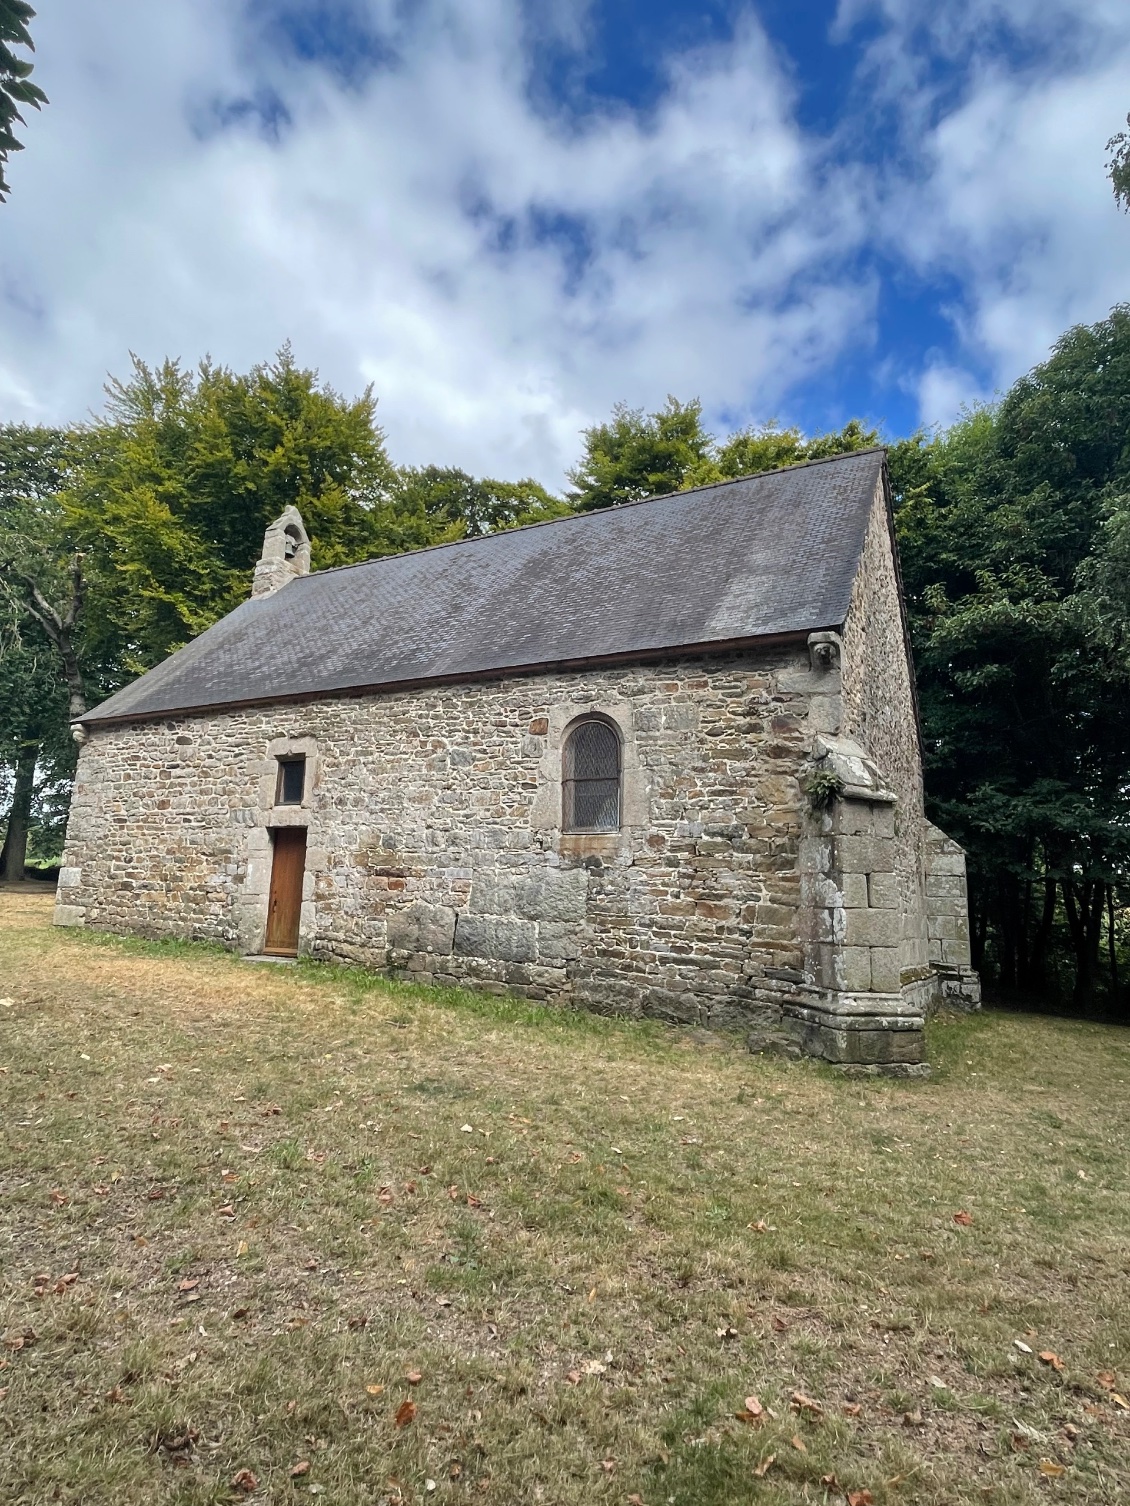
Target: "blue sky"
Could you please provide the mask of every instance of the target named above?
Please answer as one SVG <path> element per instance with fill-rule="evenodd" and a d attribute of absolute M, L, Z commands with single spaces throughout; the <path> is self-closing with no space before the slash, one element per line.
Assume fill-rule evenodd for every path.
<path fill-rule="evenodd" d="M 0 418 L 48 421 L 78 418 L 99 407 L 105 375 L 126 370 L 129 355 L 211 357 L 244 369 L 290 339 L 299 358 L 347 393 L 373 383 L 394 459 L 560 483 L 585 427 L 618 401 L 655 408 L 667 394 L 701 397 L 716 431 L 775 417 L 814 432 L 859 415 L 893 435 L 948 421 L 1040 360 L 1061 330 L 1130 297 L 1130 219 L 1117 213 L 1104 172 L 1104 144 L 1130 111 L 1130 7 L 1125 0 L 567 0 L 114 0 L 55 0 L 36 20 L 37 74 L 52 104 L 29 120 L 0 227 Z"/>

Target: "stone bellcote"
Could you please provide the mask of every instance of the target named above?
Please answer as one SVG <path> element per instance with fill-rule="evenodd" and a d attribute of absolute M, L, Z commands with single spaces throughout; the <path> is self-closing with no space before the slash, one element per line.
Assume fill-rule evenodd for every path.
<path fill-rule="evenodd" d="M 289 506 L 266 528 L 262 553 L 255 569 L 251 594 L 254 599 L 271 594 L 295 578 L 309 573 L 311 548 L 301 515 L 295 506 Z"/>

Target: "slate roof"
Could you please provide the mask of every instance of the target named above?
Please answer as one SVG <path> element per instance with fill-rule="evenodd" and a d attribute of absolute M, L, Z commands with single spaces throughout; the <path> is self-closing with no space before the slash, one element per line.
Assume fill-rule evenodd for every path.
<path fill-rule="evenodd" d="M 871 505 L 884 461 L 884 450 L 872 449 L 609 509 L 307 575 L 262 598 L 248 600 L 181 650 L 81 718 L 86 724 L 161 717 L 172 713 L 536 669 L 839 627 L 845 617 Z"/>

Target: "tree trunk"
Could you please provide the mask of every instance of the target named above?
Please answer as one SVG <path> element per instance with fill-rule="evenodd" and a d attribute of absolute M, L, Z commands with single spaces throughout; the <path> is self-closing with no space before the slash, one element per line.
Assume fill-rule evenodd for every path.
<path fill-rule="evenodd" d="M 1093 880 L 1076 881 L 1065 877 L 1061 882 L 1076 968 L 1073 1001 L 1077 1006 L 1085 1004 L 1092 995 L 1098 963 L 1102 909 L 1106 886 Z"/>
<path fill-rule="evenodd" d="M 1108 948 L 1112 1001 L 1116 1010 L 1119 1005 L 1119 980 L 1116 945 L 1116 926 L 1113 884 L 1107 884 L 1106 890 Z"/>
<path fill-rule="evenodd" d="M 25 878 L 26 856 L 38 746 L 26 744 L 21 747 L 16 767 L 15 786 L 12 804 L 9 814 L 7 832 L 0 858 L 0 880 L 19 882 Z"/>
<path fill-rule="evenodd" d="M 27 594 L 26 605 L 60 655 L 69 695 L 69 712 L 72 722 L 84 715 L 87 709 L 85 685 L 74 641 L 74 631 L 84 604 L 85 588 L 82 573 L 82 556 L 76 553 L 71 564 L 71 599 L 65 611 L 60 612 L 44 597 L 33 578 L 21 575 Z"/>
<path fill-rule="evenodd" d="M 1046 987 L 1047 952 L 1054 921 L 1057 896 L 1057 886 L 1054 877 L 1045 875 L 1043 882 L 1043 899 L 1042 906 L 1025 963 L 1025 985 L 1035 992 L 1042 992 Z"/>

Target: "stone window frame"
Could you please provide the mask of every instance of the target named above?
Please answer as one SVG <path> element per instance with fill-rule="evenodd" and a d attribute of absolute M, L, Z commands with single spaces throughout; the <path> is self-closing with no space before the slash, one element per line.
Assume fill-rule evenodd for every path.
<path fill-rule="evenodd" d="M 277 770 L 277 779 L 274 806 L 301 806 L 305 794 L 308 777 L 307 759 L 305 755 L 291 755 L 276 756 Z M 301 782 L 302 798 L 296 800 L 287 798 L 288 771 L 296 768 L 301 770 Z"/>
<path fill-rule="evenodd" d="M 598 711 L 574 718 L 565 729 L 561 741 L 561 811 L 560 826 L 563 837 L 618 837 L 624 823 L 624 777 L 623 734 L 614 720 Z M 616 745 L 616 765 L 615 778 L 617 786 L 616 815 L 616 826 L 607 828 L 566 827 L 566 780 L 564 771 L 566 751 L 571 740 L 583 726 L 599 724 L 612 732 Z M 608 774 L 602 782 L 612 783 L 612 776 Z"/>
<path fill-rule="evenodd" d="M 265 762 L 260 780 L 259 808 L 265 819 L 263 824 L 272 828 L 280 826 L 309 826 L 312 814 L 314 794 L 318 783 L 319 767 L 317 739 L 308 735 L 275 737 L 268 743 Z M 281 760 L 300 758 L 305 760 L 305 774 L 302 799 L 300 803 L 280 804 L 277 799 Z"/>
<path fill-rule="evenodd" d="M 538 768 L 538 788 L 531 812 L 531 828 L 564 857 L 631 857 L 634 834 L 646 833 L 650 826 L 650 799 L 647 775 L 639 755 L 633 705 L 626 702 L 610 702 L 598 696 L 581 700 L 560 702 L 543 711 L 548 724 Z M 565 738 L 578 721 L 599 718 L 610 724 L 619 736 L 621 755 L 620 831 L 612 833 L 567 833 L 562 830 L 563 800 L 563 753 Z"/>

